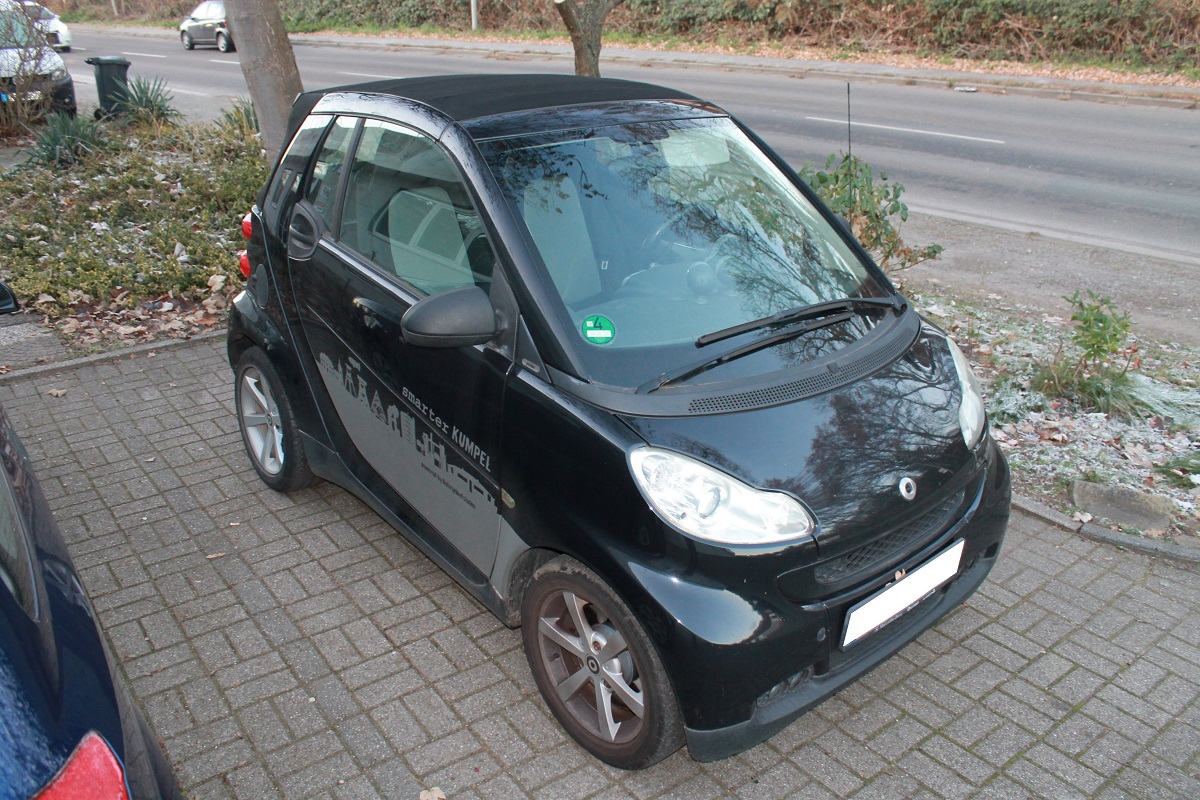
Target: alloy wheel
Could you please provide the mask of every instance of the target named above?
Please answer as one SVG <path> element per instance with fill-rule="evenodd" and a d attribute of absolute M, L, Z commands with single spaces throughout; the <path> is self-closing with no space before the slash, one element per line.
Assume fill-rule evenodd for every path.
<path fill-rule="evenodd" d="M 268 383 L 257 369 L 252 366 L 243 370 L 240 396 L 239 414 L 250 453 L 264 472 L 273 475 L 280 474 L 284 465 L 283 439 L 284 435 L 279 408 Z"/>
<path fill-rule="evenodd" d="M 539 658 L 559 698 L 579 725 L 602 742 L 618 745 L 636 739 L 645 725 L 646 712 L 641 675 L 625 638 L 597 605 L 572 591 L 559 591 L 546 597 L 537 620 Z"/>

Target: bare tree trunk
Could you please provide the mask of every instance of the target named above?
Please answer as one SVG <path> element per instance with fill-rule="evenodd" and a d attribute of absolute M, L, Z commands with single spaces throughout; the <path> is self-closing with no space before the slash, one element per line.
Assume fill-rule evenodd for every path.
<path fill-rule="evenodd" d="M 294 99 L 303 89 L 293 51 L 283 23 L 278 0 L 226 0 L 227 21 L 240 57 L 241 66 L 259 122 L 268 161 L 273 161 L 283 146 L 288 116 Z"/>
<path fill-rule="evenodd" d="M 577 75 L 599 77 L 599 59 L 604 22 L 609 12 L 624 0 L 554 0 L 559 13 L 570 35 L 575 54 L 575 71 Z"/>

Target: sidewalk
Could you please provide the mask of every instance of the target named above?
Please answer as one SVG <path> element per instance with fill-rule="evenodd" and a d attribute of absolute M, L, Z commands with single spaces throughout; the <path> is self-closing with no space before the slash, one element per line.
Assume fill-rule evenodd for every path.
<path fill-rule="evenodd" d="M 1095 544 L 1018 511 L 992 578 L 970 602 L 871 674 L 767 742 L 733 759 L 702 766 L 681 753 L 642 773 L 624 773 L 600 765 L 577 748 L 552 721 L 530 678 L 517 633 L 506 629 L 360 502 L 329 484 L 286 496 L 265 489 L 247 462 L 237 430 L 223 340 L 218 336 L 160 350 L 131 352 L 0 377 L 0 400 L 22 436 L 119 660 L 192 798 L 416 798 L 421 788 L 439 786 L 449 798 L 951 797 L 1200 797 L 1200 577 L 1194 567 Z"/>

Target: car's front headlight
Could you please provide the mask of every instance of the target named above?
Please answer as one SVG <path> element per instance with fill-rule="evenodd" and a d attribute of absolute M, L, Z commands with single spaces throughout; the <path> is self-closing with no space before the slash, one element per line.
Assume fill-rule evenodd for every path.
<path fill-rule="evenodd" d="M 980 386 L 959 346 L 948 335 L 947 340 L 952 356 L 958 379 L 962 389 L 962 398 L 959 409 L 959 421 L 965 444 L 971 450 L 979 442 L 986 425 L 986 415 Z"/>
<path fill-rule="evenodd" d="M 795 499 L 784 493 L 757 489 L 705 464 L 680 454 L 651 447 L 638 447 L 629 452 L 630 466 L 635 479 L 644 495 L 658 514 L 685 533 L 712 542 L 735 545 L 774 545 L 812 536 L 815 523 L 807 510 Z"/>
<path fill-rule="evenodd" d="M 64 66 L 53 68 L 47 77 L 52 81 L 57 82 L 62 81 L 68 78 L 69 74 L 68 69 Z"/>

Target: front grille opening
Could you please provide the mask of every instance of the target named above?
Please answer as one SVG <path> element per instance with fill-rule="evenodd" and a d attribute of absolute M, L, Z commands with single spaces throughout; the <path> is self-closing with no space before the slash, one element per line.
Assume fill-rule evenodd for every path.
<path fill-rule="evenodd" d="M 840 584 L 871 573 L 884 564 L 912 550 L 917 543 L 930 540 L 947 529 L 956 517 L 965 495 L 965 490 L 959 490 L 919 517 L 849 552 L 817 565 L 814 573 L 817 583 L 826 585 Z"/>

